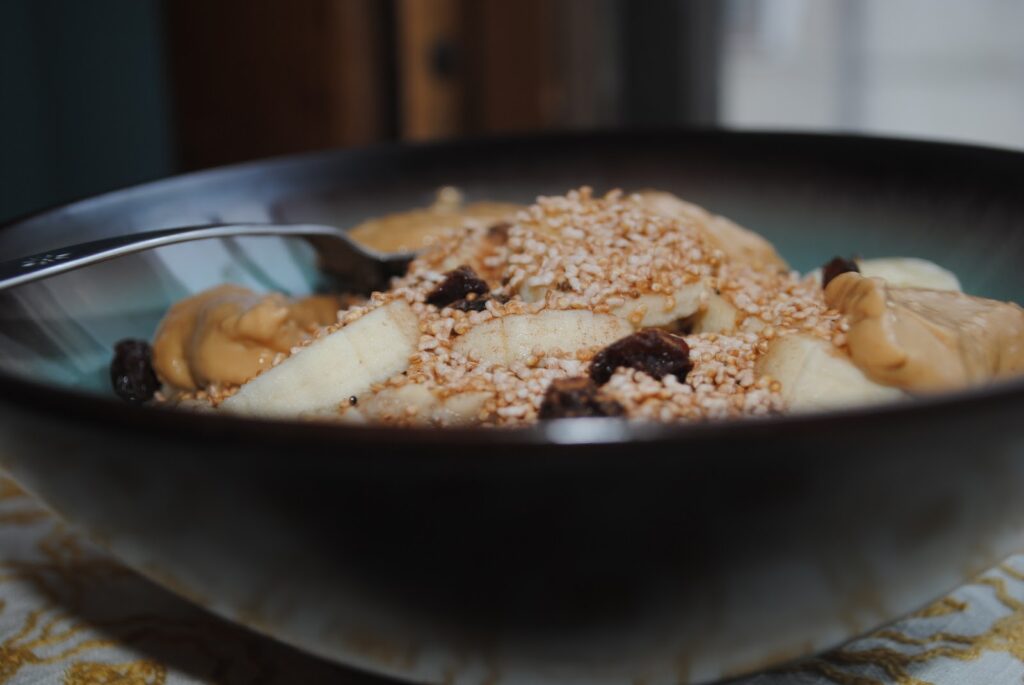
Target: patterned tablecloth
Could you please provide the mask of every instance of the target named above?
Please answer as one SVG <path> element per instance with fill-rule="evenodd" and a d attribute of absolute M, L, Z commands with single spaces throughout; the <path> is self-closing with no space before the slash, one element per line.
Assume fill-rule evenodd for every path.
<path fill-rule="evenodd" d="M 0 685 L 34 683 L 74 685 L 146 685 L 196 683 L 275 683 L 379 685 L 389 682 L 330 665 L 218 620 L 143 579 L 73 533 L 9 480 L 0 479 Z M 914 616 L 824 656 L 801 662 L 786 669 L 736 681 L 731 685 L 785 685 L 808 684 L 873 685 L 881 683 L 1019 685 L 1024 682 L 1024 554 L 989 571 Z"/>

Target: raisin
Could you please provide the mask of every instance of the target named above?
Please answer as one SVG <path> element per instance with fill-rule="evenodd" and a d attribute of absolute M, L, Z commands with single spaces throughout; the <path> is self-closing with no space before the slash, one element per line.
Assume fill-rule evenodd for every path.
<path fill-rule="evenodd" d="M 119 342 L 115 346 L 115 354 L 110 366 L 110 374 L 113 390 L 121 399 L 134 404 L 140 404 L 151 399 L 161 385 L 153 369 L 151 361 L 152 351 L 147 341 L 127 339 Z"/>
<path fill-rule="evenodd" d="M 605 348 L 595 356 L 590 365 L 590 377 L 599 384 L 606 383 L 619 367 L 633 368 L 659 379 L 668 374 L 674 374 L 681 382 L 693 366 L 689 356 L 689 347 L 683 338 L 658 329 L 647 329 L 619 340 Z"/>
<path fill-rule="evenodd" d="M 480 296 L 489 293 L 489 288 L 485 282 L 479 278 L 472 268 L 464 265 L 445 274 L 444 280 L 440 283 L 427 295 L 426 303 L 442 308 L 465 298 L 472 293 Z"/>
<path fill-rule="evenodd" d="M 488 301 L 493 301 L 499 304 L 507 303 L 510 299 L 507 295 L 491 294 L 480 296 L 473 295 L 456 301 L 448 305 L 450 308 L 465 312 L 476 311 L 484 311 Z"/>
<path fill-rule="evenodd" d="M 860 272 L 859 268 L 855 261 L 837 256 L 822 267 L 822 284 L 823 290 L 836 277 L 844 273 L 851 272 Z"/>
<path fill-rule="evenodd" d="M 589 378 L 578 377 L 553 381 L 547 390 L 539 411 L 539 418 L 545 419 L 589 417 L 605 417 L 622 416 L 625 412 L 624 408 L 614 399 L 608 396 Z"/>
<path fill-rule="evenodd" d="M 485 296 L 484 297 L 464 298 L 456 301 L 447 306 L 454 309 L 465 312 L 476 311 L 482 311 L 486 309 L 486 304 L 489 298 Z"/>

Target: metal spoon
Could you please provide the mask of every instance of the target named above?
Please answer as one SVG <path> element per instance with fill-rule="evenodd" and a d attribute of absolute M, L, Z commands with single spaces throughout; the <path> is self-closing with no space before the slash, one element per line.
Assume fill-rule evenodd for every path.
<path fill-rule="evenodd" d="M 351 239 L 345 231 L 331 226 L 311 224 L 224 223 L 181 227 L 142 232 L 82 243 L 0 263 L 0 291 L 5 289 L 122 256 L 173 244 L 204 239 L 243 236 L 292 236 L 306 238 L 316 249 L 323 269 L 344 277 L 346 287 L 361 291 L 385 288 L 391 277 L 403 274 L 414 254 L 408 253 L 385 254 L 362 246 Z"/>

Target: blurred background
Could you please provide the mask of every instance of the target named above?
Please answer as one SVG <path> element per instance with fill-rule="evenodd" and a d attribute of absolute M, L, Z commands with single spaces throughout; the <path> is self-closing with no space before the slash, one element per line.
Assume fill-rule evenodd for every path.
<path fill-rule="evenodd" d="M 558 129 L 689 125 L 867 132 L 1024 147 L 1024 0 L 213 0 L 3 0 L 0 11 L 0 221 L 61 201 L 182 171 L 280 154 L 377 142 Z"/>

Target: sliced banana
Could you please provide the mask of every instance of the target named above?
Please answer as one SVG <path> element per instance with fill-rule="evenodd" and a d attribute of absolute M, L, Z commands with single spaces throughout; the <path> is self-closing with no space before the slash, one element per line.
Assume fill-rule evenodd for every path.
<path fill-rule="evenodd" d="M 808 334 L 793 334 L 774 339 L 766 352 L 758 362 L 757 368 L 758 374 L 770 376 L 781 384 L 781 396 L 791 411 L 803 411 L 842 408 L 874 403 L 890 402 L 906 396 L 898 389 L 877 384 L 866 377 L 853 362 L 829 342 Z"/>
<path fill-rule="evenodd" d="M 571 355 L 581 350 L 601 348 L 633 332 L 633 328 L 626 320 L 611 314 L 599 314 L 586 310 L 548 310 L 533 314 L 508 315 L 479 324 L 455 340 L 452 347 L 455 352 L 487 363 L 507 365 L 524 362 L 535 353 L 548 354 L 563 353 Z"/>
<path fill-rule="evenodd" d="M 714 293 L 709 293 L 706 297 L 704 309 L 694 316 L 692 333 L 729 333 L 736 330 L 739 317 L 739 310 L 722 296 Z"/>
<path fill-rule="evenodd" d="M 683 287 L 670 296 L 659 294 L 645 294 L 635 298 L 630 298 L 623 304 L 613 309 L 612 313 L 627 320 L 637 329 L 649 327 L 665 326 L 679 320 L 692 316 L 698 312 L 707 289 L 701 281 Z"/>
<path fill-rule="evenodd" d="M 386 388 L 360 399 L 358 405 L 344 413 L 343 419 L 353 422 L 403 422 L 413 425 L 430 425 L 451 426 L 470 425 L 480 423 L 485 404 L 492 394 L 485 392 L 462 392 L 443 397 L 424 385 L 411 384 L 397 388 Z"/>
<path fill-rule="evenodd" d="M 883 279 L 890 285 L 896 287 L 907 287 L 962 292 L 961 284 L 955 274 L 932 262 L 924 259 L 903 257 L 854 260 L 864 277 L 875 277 Z M 821 280 L 821 268 L 813 270 L 810 275 L 820 284 Z"/>
<path fill-rule="evenodd" d="M 784 270 L 788 269 L 787 265 L 769 241 L 758 234 L 735 223 L 724 217 L 712 214 L 698 205 L 684 201 L 669 192 L 647 190 L 639 193 L 641 203 L 650 211 L 660 216 L 672 219 L 678 219 L 700 231 L 706 240 L 727 255 L 730 259 L 759 268 L 778 268 Z"/>
<path fill-rule="evenodd" d="M 711 292 L 707 297 L 704 308 L 691 319 L 692 324 L 691 333 L 714 333 L 729 334 L 738 332 L 751 333 L 757 333 L 768 326 L 761 318 L 741 313 L 727 298 Z"/>
<path fill-rule="evenodd" d="M 702 280 L 682 287 L 673 294 L 648 293 L 634 298 L 626 298 L 624 303 L 612 309 L 611 313 L 630 322 L 635 329 L 666 326 L 672 323 L 697 314 L 701 306 L 702 299 L 706 298 L 709 290 Z M 519 292 L 525 302 L 538 302 L 546 296 L 547 288 L 524 286 Z"/>
<path fill-rule="evenodd" d="M 294 416 L 333 411 L 345 398 L 362 394 L 374 383 L 380 382 L 406 369 L 411 355 L 415 352 L 419 334 L 417 317 L 405 301 L 397 300 L 374 310 L 341 329 L 314 342 L 240 387 L 237 393 L 223 402 L 220 407 L 228 411 L 249 415 L 272 417 Z"/>

